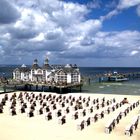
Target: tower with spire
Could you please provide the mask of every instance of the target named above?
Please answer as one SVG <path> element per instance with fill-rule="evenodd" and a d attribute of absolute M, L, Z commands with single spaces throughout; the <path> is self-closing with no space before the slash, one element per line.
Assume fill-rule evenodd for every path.
<path fill-rule="evenodd" d="M 48 71 L 52 70 L 52 68 L 49 64 L 49 60 L 47 56 L 45 60 L 44 59 L 44 64 L 42 68 L 45 70 L 49 70 Z"/>
<path fill-rule="evenodd" d="M 39 60 L 35 59 L 32 66 L 32 69 L 38 69 L 39 68 L 38 61 Z"/>
<path fill-rule="evenodd" d="M 44 65 L 48 65 L 49 59 L 48 61 L 48 57 L 46 57 L 46 59 L 44 61 Z"/>

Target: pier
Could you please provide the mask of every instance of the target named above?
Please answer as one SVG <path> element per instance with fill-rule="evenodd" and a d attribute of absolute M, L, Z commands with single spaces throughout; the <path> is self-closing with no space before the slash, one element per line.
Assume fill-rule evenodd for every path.
<path fill-rule="evenodd" d="M 27 83 L 17 83 L 19 82 L 15 83 L 3 84 L 0 86 L 3 87 L 3 92 L 6 93 L 4 92 L 15 91 L 21 90 L 26 91 L 33 91 L 48 92 L 55 92 L 61 94 L 65 94 L 69 92 L 70 93 L 74 91 L 82 92 L 82 88 L 83 84 L 81 81 L 81 83 L 77 83 L 64 85 L 48 84 L 36 83 L 25 82 Z"/>
<path fill-rule="evenodd" d="M 107 82 L 109 77 L 109 75 L 108 74 L 100 73 L 98 74 L 97 74 L 90 76 L 92 75 L 88 76 L 89 75 L 83 76 L 84 78 L 83 77 L 84 80 L 83 81 L 90 85 L 90 84 L 92 81 L 97 82 Z M 139 79 L 140 77 L 140 72 L 132 72 L 128 73 L 119 73 L 120 75 L 124 76 L 124 77 L 129 79 L 130 80 Z"/>

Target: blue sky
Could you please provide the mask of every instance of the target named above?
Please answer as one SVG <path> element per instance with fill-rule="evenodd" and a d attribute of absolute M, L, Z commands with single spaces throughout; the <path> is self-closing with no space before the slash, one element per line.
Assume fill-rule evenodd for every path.
<path fill-rule="evenodd" d="M 133 6 L 131 8 L 125 9 L 118 14 L 117 16 L 113 16 L 112 18 L 105 21 L 104 21 L 102 29 L 102 31 L 114 31 L 129 30 L 139 30 L 140 32 L 140 19 L 138 15 L 137 14 L 136 8 L 137 7 Z M 71 2 L 78 3 L 86 5 L 88 5 L 92 4 L 96 6 L 92 8 L 92 5 L 91 8 L 90 13 L 86 16 L 88 21 L 88 19 L 97 19 L 101 16 L 103 16 L 107 14 L 112 10 L 116 8 L 116 7 L 119 3 L 119 0 L 64 0 L 67 2 Z M 128 0 L 128 4 L 129 3 L 131 0 Z"/>
<path fill-rule="evenodd" d="M 73 64 L 75 63 L 80 66 L 98 66 L 102 67 L 105 66 L 136 67 L 140 67 L 140 0 L 27 0 L 25 3 L 25 0 L 0 0 L 0 54 L 1 58 L 0 60 L 0 64 L 32 64 L 33 60 L 37 58 L 40 65 L 43 64 L 43 60 L 47 57 L 49 58 L 51 64 L 65 64 L 69 63 Z"/>

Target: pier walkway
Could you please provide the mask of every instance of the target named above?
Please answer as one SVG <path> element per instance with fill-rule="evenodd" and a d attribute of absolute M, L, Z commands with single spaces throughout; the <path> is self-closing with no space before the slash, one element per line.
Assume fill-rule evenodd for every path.
<path fill-rule="evenodd" d="M 61 94 L 65 93 L 72 92 L 73 89 L 77 90 L 81 92 L 82 90 L 83 83 L 82 82 L 80 83 L 64 84 L 47 83 L 43 83 L 35 82 L 37 83 L 27 82 L 16 82 L 10 81 L 8 84 L 6 83 L 1 84 L 2 89 L 3 87 L 3 92 L 5 92 L 9 91 L 10 88 L 12 92 L 13 91 L 19 90 L 30 91 L 41 91 L 56 92 Z"/>

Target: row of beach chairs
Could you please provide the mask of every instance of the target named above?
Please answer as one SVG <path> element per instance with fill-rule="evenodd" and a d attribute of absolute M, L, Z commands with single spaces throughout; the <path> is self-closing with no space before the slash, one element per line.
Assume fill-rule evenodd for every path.
<path fill-rule="evenodd" d="M 126 104 L 128 105 L 123 107 L 125 108 L 122 108 L 122 110 L 110 120 L 109 119 L 109 123 L 108 121 L 107 124 L 105 126 L 105 133 L 111 133 L 111 132 L 117 124 L 118 124 L 122 117 L 125 117 L 133 108 L 134 110 L 136 106 L 137 107 L 139 105 L 139 101 L 136 102 L 132 103 L 134 104 Z"/>
<path fill-rule="evenodd" d="M 90 125 L 92 121 L 93 122 L 96 122 L 100 119 L 104 118 L 105 114 L 110 114 L 110 113 L 115 111 L 117 109 L 123 105 L 122 102 L 117 102 L 119 103 L 114 103 L 107 107 L 103 108 L 96 113 L 95 114 L 91 114 L 90 117 L 89 117 L 85 119 L 83 119 L 80 121 L 79 122 L 77 126 L 78 130 L 83 130 L 85 127 Z"/>
<path fill-rule="evenodd" d="M 140 114 L 139 114 L 135 116 L 134 116 L 130 124 L 126 126 L 125 131 L 125 135 L 132 136 L 132 134 L 135 132 L 133 131 L 137 129 L 140 117 Z"/>

